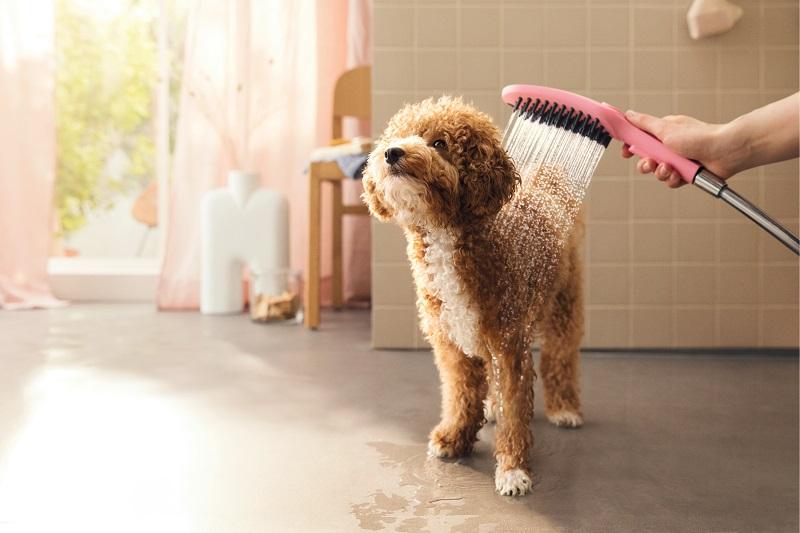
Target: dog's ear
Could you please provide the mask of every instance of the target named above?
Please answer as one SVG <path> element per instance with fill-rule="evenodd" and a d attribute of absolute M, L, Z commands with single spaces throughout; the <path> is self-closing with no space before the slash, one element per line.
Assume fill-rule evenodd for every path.
<path fill-rule="evenodd" d="M 496 214 L 504 204 L 510 200 L 520 180 L 519 175 L 513 163 L 501 145 L 494 132 L 485 132 L 479 136 L 472 135 L 474 142 L 467 142 L 463 155 L 466 164 L 461 177 L 462 187 L 461 202 L 463 211 L 470 213 L 474 216 L 481 217 Z"/>
<path fill-rule="evenodd" d="M 361 196 L 362 199 L 373 216 L 382 221 L 388 221 L 392 219 L 394 214 L 387 206 L 383 196 L 382 192 L 377 189 L 375 183 L 375 179 L 369 171 L 369 165 L 363 170 L 363 176 L 362 183 L 364 191 Z"/>

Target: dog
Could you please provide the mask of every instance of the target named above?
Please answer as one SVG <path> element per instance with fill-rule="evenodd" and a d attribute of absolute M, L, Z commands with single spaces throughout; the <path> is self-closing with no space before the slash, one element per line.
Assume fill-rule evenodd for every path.
<path fill-rule="evenodd" d="M 499 131 L 488 116 L 457 98 L 445 96 L 404 106 L 390 121 L 369 157 L 364 173 L 364 200 L 374 218 L 399 224 L 406 234 L 422 329 L 432 347 L 441 382 L 442 404 L 441 422 L 431 431 L 428 449 L 431 456 L 453 459 L 471 453 L 479 431 L 487 420 L 497 419 L 495 488 L 502 495 L 525 495 L 532 487 L 529 453 L 532 447 L 533 388 L 536 375 L 532 361 L 531 344 L 536 333 L 542 337 L 539 370 L 543 382 L 548 420 L 561 428 L 582 426 L 578 379 L 579 346 L 583 331 L 581 268 L 578 249 L 583 231 L 580 219 L 572 228 L 555 228 L 548 213 L 559 206 L 548 200 L 550 194 L 534 183 L 524 186 L 516 168 L 501 145 Z"/>

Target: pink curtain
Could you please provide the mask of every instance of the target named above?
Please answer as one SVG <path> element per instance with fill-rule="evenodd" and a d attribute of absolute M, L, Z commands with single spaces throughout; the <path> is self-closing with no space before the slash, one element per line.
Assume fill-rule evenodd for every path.
<path fill-rule="evenodd" d="M 228 169 L 244 167 L 261 172 L 262 185 L 282 190 L 290 199 L 291 264 L 293 268 L 304 269 L 307 235 L 307 179 L 304 173 L 312 150 L 330 141 L 332 93 L 335 81 L 346 68 L 347 50 L 348 3 L 357 0 L 237 0 L 229 2 L 194 0 L 189 18 L 173 171 L 167 243 L 158 296 L 158 306 L 163 309 L 195 309 L 199 306 L 200 256 L 199 213 L 202 196 L 207 190 L 224 185 Z"/>
<path fill-rule="evenodd" d="M 23 309 L 58 306 L 64 304 L 52 296 L 47 279 L 47 262 L 53 228 L 52 215 L 55 156 L 54 66 L 53 62 L 54 36 L 52 0 L 1 0 L 0 5 L 0 309 Z"/>

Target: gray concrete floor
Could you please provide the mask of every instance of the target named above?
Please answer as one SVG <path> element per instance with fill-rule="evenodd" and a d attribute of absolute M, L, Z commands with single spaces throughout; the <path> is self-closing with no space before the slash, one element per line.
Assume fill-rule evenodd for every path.
<path fill-rule="evenodd" d="M 492 427 L 485 428 L 474 456 L 455 463 L 425 457 L 427 431 L 437 422 L 439 395 L 430 353 L 374 351 L 369 348 L 369 315 L 364 312 L 329 313 L 316 334 L 291 325 L 254 325 L 243 316 L 207 318 L 195 313 L 158 313 L 145 306 L 76 305 L 62 310 L 0 314 L 0 531 L 354 531 L 358 529 L 400 531 L 634 531 L 638 532 L 719 531 L 789 532 L 798 530 L 798 365 L 796 357 L 746 357 L 585 354 L 583 377 L 586 426 L 579 430 L 559 430 L 546 424 L 539 404 L 535 421 L 534 488 L 532 495 L 517 500 L 496 495 L 493 490 Z"/>

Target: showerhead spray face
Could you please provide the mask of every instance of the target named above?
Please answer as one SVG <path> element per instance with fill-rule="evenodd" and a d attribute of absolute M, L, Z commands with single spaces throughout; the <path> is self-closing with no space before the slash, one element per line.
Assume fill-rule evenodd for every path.
<path fill-rule="evenodd" d="M 592 145 L 601 147 L 600 155 L 613 138 L 628 144 L 635 155 L 671 165 L 684 180 L 725 201 L 767 231 L 796 254 L 800 255 L 800 240 L 757 207 L 730 189 L 724 181 L 696 162 L 679 155 L 668 148 L 658 139 L 629 122 L 622 112 L 610 104 L 602 103 L 568 91 L 533 85 L 509 85 L 502 90 L 502 99 L 515 109 L 504 133 L 503 144 L 516 164 L 523 178 L 538 171 L 554 157 L 562 164 L 575 166 L 576 161 L 566 161 L 565 156 L 580 161 L 594 156 Z M 574 187 L 575 200 L 582 201 L 584 192 L 578 189 L 588 187 L 596 162 L 589 172 L 566 172 Z M 556 147 L 554 156 L 554 143 L 562 144 L 571 137 L 579 137 L 591 143 L 571 146 L 569 155 Z M 587 165 L 578 164 L 578 168 L 586 169 Z"/>

